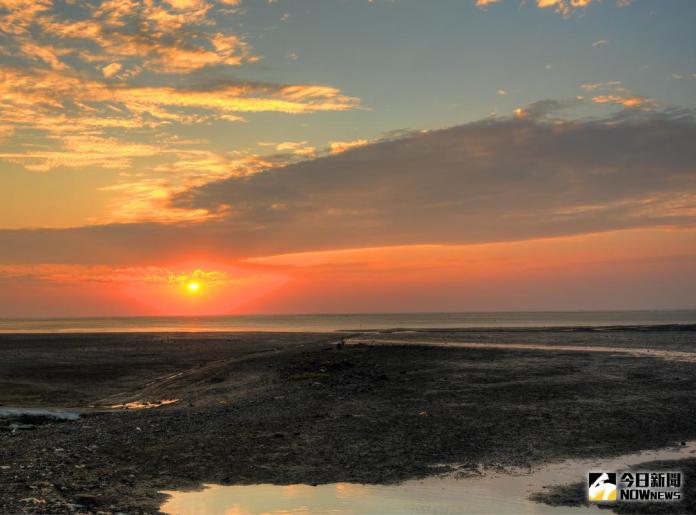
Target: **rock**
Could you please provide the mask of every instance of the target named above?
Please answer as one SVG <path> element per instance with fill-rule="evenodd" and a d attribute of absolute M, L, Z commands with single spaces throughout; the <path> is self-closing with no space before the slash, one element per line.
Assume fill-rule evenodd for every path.
<path fill-rule="evenodd" d="M 32 424 L 22 424 L 14 423 L 9 426 L 13 434 L 14 433 L 23 430 L 32 430 L 36 427 Z"/>
<path fill-rule="evenodd" d="M 94 506 L 100 503 L 100 499 L 96 495 L 85 493 L 76 494 L 74 498 L 77 503 L 83 506 Z"/>
<path fill-rule="evenodd" d="M 28 498 L 23 498 L 18 501 L 20 502 L 37 505 L 42 504 L 46 504 L 46 500 L 44 499 L 33 497 L 26 497 Z"/>

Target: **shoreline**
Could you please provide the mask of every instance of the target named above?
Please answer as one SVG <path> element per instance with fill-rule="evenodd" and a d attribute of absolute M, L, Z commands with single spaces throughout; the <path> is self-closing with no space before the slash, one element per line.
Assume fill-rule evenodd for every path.
<path fill-rule="evenodd" d="M 378 328 L 372 327 L 351 329 L 338 327 L 330 329 L 315 329 L 282 327 L 278 328 L 273 327 L 265 328 L 257 327 L 241 328 L 237 327 L 223 328 L 190 329 L 153 327 L 149 328 L 117 328 L 111 327 L 103 329 L 91 327 L 47 330 L 43 329 L 0 329 L 0 336 L 40 336 L 44 337 L 70 335 L 116 335 L 120 334 L 137 335 L 198 335 L 251 334 L 297 333 L 308 334 L 321 334 L 334 333 L 338 335 L 354 333 L 375 334 L 414 333 L 437 333 L 456 334 L 497 332 L 502 333 L 534 333 L 545 332 L 572 333 L 595 332 L 696 332 L 696 323 L 690 322 L 673 323 L 621 324 L 604 325 L 600 324 L 576 325 L 512 325 L 494 326 L 478 325 L 455 327 L 439 327 L 435 326 L 421 327 L 388 327 Z"/>
<path fill-rule="evenodd" d="M 159 491 L 198 487 L 203 484 L 312 483 L 354 482 L 388 484 L 448 471 L 448 463 L 459 463 L 472 473 L 482 467 L 495 471 L 541 465 L 574 458 L 610 457 L 696 438 L 696 363 L 607 352 L 497 348 L 467 348 L 407 345 L 349 345 L 337 350 L 335 333 L 229 333 L 201 335 L 61 335 L 49 339 L 0 336 L 0 405 L 92 407 L 132 402 L 153 403 L 172 398 L 177 402 L 148 409 L 115 409 L 83 414 L 78 421 L 36 422 L 32 428 L 0 432 L 0 511 L 69 512 L 79 504 L 86 511 L 156 513 L 163 499 Z M 678 335 L 650 333 L 633 343 L 653 342 L 653 347 L 696 350 L 692 335 L 685 342 Z M 607 337 L 588 333 L 597 346 Z M 34 506 L 20 500 L 31 498 L 45 501 Z M 568 334 L 559 334 L 555 343 L 559 346 Z M 603 438 L 597 438 L 596 427 L 603 427 Z M 437 343 L 444 334 L 429 335 Z M 457 341 L 456 333 L 444 337 Z"/>
<path fill-rule="evenodd" d="M 242 315 L 178 316 L 113 316 L 30 318 L 0 318 L 0 334 L 22 333 L 26 334 L 119 333 L 127 332 L 170 333 L 248 332 L 391 332 L 405 330 L 443 332 L 514 330 L 622 330 L 626 328 L 657 330 L 680 330 L 680 326 L 690 326 L 696 331 L 696 309 L 673 309 L 669 310 L 569 311 L 552 311 L 536 312 L 514 311 L 395 313 L 337 313 L 268 315 L 260 314 Z"/>

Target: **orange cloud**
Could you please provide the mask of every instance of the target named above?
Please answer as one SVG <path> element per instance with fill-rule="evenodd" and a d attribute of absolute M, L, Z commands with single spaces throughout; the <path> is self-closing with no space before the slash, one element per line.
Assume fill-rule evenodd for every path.
<path fill-rule="evenodd" d="M 114 62 L 110 64 L 103 67 L 102 70 L 104 77 L 109 78 L 113 77 L 114 76 L 122 69 L 122 65 L 119 63 Z"/>
<path fill-rule="evenodd" d="M 105 92 L 105 100 L 114 100 L 122 102 L 134 110 L 140 109 L 152 113 L 161 107 L 171 107 L 198 108 L 221 112 L 279 112 L 291 114 L 311 113 L 321 111 L 339 111 L 351 109 L 357 106 L 359 100 L 341 94 L 336 88 L 310 86 L 300 86 L 284 87 L 277 90 L 272 87 L 261 86 L 257 87 L 246 87 L 231 86 L 210 91 L 194 90 L 182 90 L 165 87 L 136 87 Z M 257 96 L 253 93 L 267 94 L 267 96 Z"/>
<path fill-rule="evenodd" d="M 359 140 L 347 141 L 333 141 L 329 143 L 331 153 L 336 154 L 344 152 L 353 148 L 357 148 L 368 144 L 368 141 L 364 139 L 357 139 Z"/>
<path fill-rule="evenodd" d="M 238 113 L 257 112 L 277 112 L 289 114 L 299 114 L 352 109 L 359 104 L 358 99 L 346 96 L 334 88 L 312 85 L 285 86 L 263 85 L 229 85 L 210 90 L 178 89 L 166 87 L 120 85 L 115 87 L 53 70 L 41 70 L 26 72 L 10 69 L 0 69 L 0 91 L 1 99 L 0 126 L 40 129 L 52 137 L 50 144 L 62 143 L 58 149 L 44 150 L 18 148 L 10 153 L 3 153 L 0 157 L 22 163 L 26 162 L 31 169 L 46 170 L 63 165 L 75 167 L 97 165 L 115 168 L 127 165 L 131 157 L 158 154 L 161 150 L 148 145 L 136 144 L 101 134 L 108 129 L 154 128 L 171 123 L 187 124 L 216 119 L 231 121 L 241 120 Z M 101 72 L 110 77 L 119 71 L 118 66 L 110 65 Z M 305 155 L 314 153 L 308 146 L 296 151 Z"/>
<path fill-rule="evenodd" d="M 125 181 L 118 184 L 102 188 L 103 191 L 113 191 L 121 194 L 110 207 L 110 214 L 108 220 L 93 220 L 94 223 L 114 222 L 119 223 L 147 222 L 162 223 L 199 222 L 218 218 L 228 211 L 221 207 L 214 211 L 202 208 L 196 209 L 175 208 L 170 205 L 171 196 L 182 189 L 174 187 L 164 179 L 142 178 L 129 182 Z"/>
<path fill-rule="evenodd" d="M 622 81 L 606 81 L 608 82 L 583 84 L 579 87 L 587 91 L 594 92 L 601 92 L 603 93 L 591 97 L 591 101 L 598 104 L 614 104 L 629 108 L 635 108 L 650 109 L 656 106 L 657 102 L 648 98 L 633 94 L 630 90 L 623 86 Z"/>
<path fill-rule="evenodd" d="M 205 150 L 177 148 L 167 148 L 168 142 L 164 142 L 164 151 L 171 160 L 155 165 L 148 174 L 126 174 L 121 181 L 113 185 L 101 188 L 102 191 L 116 192 L 118 196 L 109 207 L 109 216 L 90 220 L 90 223 L 133 223 L 138 222 L 171 223 L 192 222 L 199 223 L 223 218 L 230 215 L 230 207 L 226 204 L 214 209 L 203 208 L 199 209 L 172 206 L 172 198 L 192 188 L 201 186 L 209 182 L 220 180 L 235 176 L 246 176 L 271 168 L 285 165 L 295 160 L 313 156 L 309 151 L 311 147 L 295 149 L 290 157 L 266 157 L 238 152 L 220 153 Z"/>
<path fill-rule="evenodd" d="M 20 14 L 25 7 L 17 5 L 6 8 L 13 14 L 24 18 L 27 22 L 18 29 L 16 33 L 28 32 L 30 25 L 35 24 L 41 28 L 40 38 L 46 47 L 46 38 L 53 38 L 53 42 L 68 46 L 71 52 L 86 62 L 106 62 L 118 57 L 138 60 L 141 67 L 163 72 L 187 72 L 211 65 L 238 65 L 245 61 L 253 62 L 257 58 L 250 53 L 249 47 L 239 36 L 214 29 L 215 23 L 208 15 L 212 4 L 198 0 L 170 0 L 162 4 L 146 1 L 142 2 L 109 0 L 97 6 L 79 5 L 78 14 L 75 18 L 60 18 L 55 13 L 51 16 L 40 16 L 50 11 L 51 4 L 47 3 L 42 10 L 35 11 L 32 15 Z M 84 41 L 97 46 L 88 50 L 83 46 Z"/>
<path fill-rule="evenodd" d="M 273 146 L 279 152 L 288 153 L 288 152 L 294 155 L 302 157 L 312 157 L 316 155 L 316 148 L 308 144 L 308 141 L 286 141 L 288 142 L 272 143 L 260 143 L 261 146 Z"/>
<path fill-rule="evenodd" d="M 587 7 L 593 0 L 537 0 L 537 6 L 540 8 L 555 8 L 557 12 L 566 16 L 572 13 L 575 9 Z"/>
<path fill-rule="evenodd" d="M 53 47 L 48 45 L 42 46 L 30 41 L 22 41 L 20 47 L 22 53 L 35 59 L 40 60 L 46 63 L 55 70 L 62 70 L 66 68 L 66 66 L 60 59 L 60 54 L 65 54 L 68 52 L 60 51 Z"/>
<path fill-rule="evenodd" d="M 251 112 L 279 112 L 291 114 L 309 113 L 323 111 L 340 111 L 355 108 L 359 103 L 358 99 L 344 95 L 336 88 L 312 85 L 283 86 L 265 85 L 237 85 L 223 86 L 208 90 L 180 89 L 169 87 L 141 86 L 126 86 L 110 87 L 103 83 L 53 71 L 41 70 L 27 72 L 5 68 L 0 71 L 0 92 L 4 106 L 12 109 L 0 115 L 6 121 L 26 125 L 41 125 L 47 118 L 69 114 L 69 107 L 78 114 L 100 112 L 110 119 L 132 120 L 132 115 L 148 115 L 153 118 L 186 123 L 197 120 L 176 109 L 196 109 L 208 111 L 208 115 Z M 105 73 L 115 74 L 113 67 Z M 19 107 L 22 112 L 12 111 Z"/>
<path fill-rule="evenodd" d="M 33 171 L 47 171 L 60 166 L 71 167 L 102 166 L 100 167 L 118 169 L 127 167 L 130 163 L 132 158 L 156 154 L 159 149 L 150 145 L 122 141 L 117 139 L 86 135 L 68 135 L 63 138 L 64 150 L 26 150 L 22 152 L 10 152 L 0 153 L 0 158 L 23 164 L 26 169 Z"/>
<path fill-rule="evenodd" d="M 240 113 L 265 111 L 295 114 L 351 109 L 359 104 L 357 99 L 345 96 L 336 88 L 314 85 L 230 84 L 207 90 L 147 86 L 111 85 L 74 75 L 66 71 L 45 69 L 30 71 L 5 68 L 0 70 L 0 136 L 11 137 L 18 129 L 40 131 L 31 145 L 18 144 L 10 151 L 0 152 L 0 159 L 19 164 L 29 171 L 48 171 L 61 167 L 99 167 L 117 170 L 129 170 L 137 159 L 159 156 L 159 163 L 148 166 L 152 176 L 135 178 L 127 177 L 106 190 L 122 195 L 122 200 L 113 204 L 111 217 L 92 222 L 149 220 L 159 222 L 205 220 L 219 216 L 221 210 L 177 209 L 168 206 L 171 196 L 188 188 L 239 174 L 246 174 L 289 162 L 293 158 L 271 159 L 235 152 L 225 155 L 205 150 L 196 150 L 175 140 L 157 144 L 145 144 L 138 141 L 141 131 L 147 130 L 151 136 L 158 134 L 157 129 L 176 124 L 193 124 L 212 120 L 241 121 Z M 279 144 L 276 150 L 301 158 L 314 157 L 316 149 L 306 142 Z M 119 63 L 112 63 L 100 72 L 112 78 L 121 69 Z"/>
<path fill-rule="evenodd" d="M 602 104 L 609 103 L 616 104 L 631 108 L 654 105 L 654 101 L 644 98 L 646 97 L 634 96 L 624 97 L 616 95 L 601 95 L 592 97 L 592 102 Z"/>
<path fill-rule="evenodd" d="M 53 4 L 53 0 L 0 0 L 0 7 L 4 12 L 0 18 L 0 30 L 8 34 L 21 34 L 25 32 L 38 16 L 50 10 Z"/>

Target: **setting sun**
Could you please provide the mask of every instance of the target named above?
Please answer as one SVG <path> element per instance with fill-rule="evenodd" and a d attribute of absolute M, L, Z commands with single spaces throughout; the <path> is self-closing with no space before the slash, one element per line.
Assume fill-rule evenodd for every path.
<path fill-rule="evenodd" d="M 200 284 L 197 282 L 190 282 L 187 284 L 187 288 L 189 292 L 194 293 L 198 291 L 200 287 Z"/>

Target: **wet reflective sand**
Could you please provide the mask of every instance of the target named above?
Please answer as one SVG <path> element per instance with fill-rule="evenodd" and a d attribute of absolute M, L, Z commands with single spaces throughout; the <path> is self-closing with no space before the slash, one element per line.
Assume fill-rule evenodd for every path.
<path fill-rule="evenodd" d="M 351 338 L 344 340 L 346 344 L 354 345 L 358 344 L 387 346 L 394 345 L 413 345 L 452 348 L 515 350 L 545 351 L 564 352 L 593 352 L 626 354 L 635 357 L 657 358 L 677 361 L 696 362 L 696 352 L 691 352 L 655 349 L 649 349 L 626 347 L 549 344 L 503 343 L 485 343 L 450 341 L 418 340 L 414 339 L 389 339 Z"/>
<path fill-rule="evenodd" d="M 684 446 L 632 454 L 605 460 L 572 460 L 543 467 L 528 473 L 486 475 L 472 478 L 436 477 L 406 482 L 396 485 L 368 485 L 344 483 L 327 484 L 314 487 L 307 485 L 265 485 L 231 486 L 209 485 L 202 491 L 186 492 L 164 492 L 172 496 L 161 508 L 163 512 L 174 515 L 212 514 L 241 515 L 262 513 L 283 514 L 291 513 L 374 514 L 415 514 L 422 513 L 445 514 L 564 514 L 601 513 L 595 506 L 574 508 L 554 507 L 536 503 L 528 499 L 530 494 L 540 491 L 546 486 L 584 481 L 589 470 L 615 470 L 648 461 L 682 459 L 696 454 L 696 442 L 689 442 Z"/>

